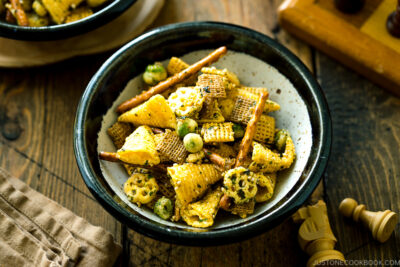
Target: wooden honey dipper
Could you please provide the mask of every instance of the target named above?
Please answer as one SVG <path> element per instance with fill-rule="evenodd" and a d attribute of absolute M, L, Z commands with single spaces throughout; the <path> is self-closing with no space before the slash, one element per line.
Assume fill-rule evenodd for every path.
<path fill-rule="evenodd" d="M 346 198 L 341 202 L 339 207 L 339 211 L 343 216 L 348 217 L 352 217 L 354 221 L 358 222 L 360 219 L 364 225 L 368 227 L 372 233 L 373 238 L 383 243 L 388 240 L 395 228 L 398 220 L 397 214 L 389 210 L 381 211 L 374 212 L 366 210 L 366 206 L 362 204 L 360 206 L 353 198 Z"/>

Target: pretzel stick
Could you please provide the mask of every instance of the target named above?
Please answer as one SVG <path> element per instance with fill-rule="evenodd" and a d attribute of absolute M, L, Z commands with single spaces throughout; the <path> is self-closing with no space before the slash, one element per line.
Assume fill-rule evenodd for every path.
<path fill-rule="evenodd" d="M 117 153 L 111 152 L 105 152 L 101 151 L 99 154 L 99 158 L 102 160 L 108 161 L 111 162 L 116 162 L 131 165 L 129 166 L 144 168 L 159 172 L 166 172 L 167 170 L 167 165 L 161 164 L 156 165 L 152 166 L 145 166 L 137 164 L 132 164 L 121 161 L 117 156 Z"/>
<path fill-rule="evenodd" d="M 29 26 L 29 22 L 26 14 L 22 7 L 21 2 L 18 0 L 11 0 L 11 6 L 15 13 L 14 14 L 19 26 Z"/>
<path fill-rule="evenodd" d="M 154 134 L 160 134 L 165 132 L 162 130 L 163 129 L 153 127 L 151 129 Z"/>
<path fill-rule="evenodd" d="M 266 101 L 268 97 L 268 93 L 264 92 L 262 92 L 258 100 L 251 118 L 247 125 L 246 129 L 245 134 L 241 142 L 239 152 L 237 157 L 236 160 L 235 168 L 240 166 L 243 165 L 248 153 L 255 133 L 256 127 L 256 125 L 263 112 Z"/>
<path fill-rule="evenodd" d="M 16 21 L 15 17 L 14 17 L 9 9 L 7 9 L 6 14 L 5 20 L 10 23 L 15 23 Z"/>
<path fill-rule="evenodd" d="M 224 158 L 218 154 L 213 152 L 206 148 L 203 148 L 203 150 L 207 158 L 209 158 L 211 162 L 218 166 L 221 171 L 225 171 L 230 169 L 234 163 L 234 162 L 228 160 Z"/>
<path fill-rule="evenodd" d="M 108 161 L 111 162 L 123 162 L 117 157 L 117 153 L 111 152 L 105 152 L 101 151 L 99 154 L 99 158 L 102 160 Z"/>
<path fill-rule="evenodd" d="M 262 92 L 258 100 L 254 111 L 248 124 L 247 125 L 245 133 L 240 145 L 240 149 L 238 155 L 236 159 L 235 168 L 241 166 L 244 162 L 246 158 L 252 142 L 255 132 L 257 123 L 260 117 L 263 112 L 266 101 L 268 97 L 268 93 Z M 229 210 L 231 203 L 231 199 L 225 193 L 220 201 L 219 206 L 225 210 Z"/>
<path fill-rule="evenodd" d="M 225 209 L 223 210 L 229 211 L 229 209 L 231 204 L 231 200 L 228 195 L 224 194 L 220 200 L 219 204 L 220 208 Z"/>
<path fill-rule="evenodd" d="M 174 75 L 166 80 L 159 83 L 155 86 L 128 100 L 119 105 L 116 111 L 120 113 L 124 112 L 133 108 L 148 100 L 150 98 L 155 95 L 163 92 L 169 88 L 179 83 L 201 70 L 202 67 L 207 66 L 218 60 L 222 56 L 227 53 L 227 49 L 224 45 L 214 51 L 204 58 L 197 62 L 180 72 Z"/>

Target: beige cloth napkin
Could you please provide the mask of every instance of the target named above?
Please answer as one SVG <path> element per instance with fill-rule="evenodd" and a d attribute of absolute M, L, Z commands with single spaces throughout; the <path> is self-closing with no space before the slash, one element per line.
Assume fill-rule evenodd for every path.
<path fill-rule="evenodd" d="M 30 188 L 21 181 L 12 176 L 0 167 L 0 266 L 24 266 L 50 267 L 61 266 L 99 266 L 112 266 L 121 252 L 121 247 L 113 241 L 112 235 L 102 228 L 91 225 L 87 221 L 43 195 Z"/>

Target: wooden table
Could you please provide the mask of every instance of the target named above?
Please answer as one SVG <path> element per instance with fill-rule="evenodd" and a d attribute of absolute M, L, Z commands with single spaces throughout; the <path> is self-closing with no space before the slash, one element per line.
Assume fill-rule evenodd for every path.
<path fill-rule="evenodd" d="M 77 104 L 90 78 L 111 53 L 75 59 L 49 66 L 29 69 L 0 69 L 0 166 L 26 182 L 32 187 L 60 203 L 94 224 L 107 228 L 124 247 L 121 263 L 125 266 L 303 266 L 308 258 L 300 249 L 297 243 L 297 226 L 289 220 L 262 235 L 243 242 L 225 246 L 204 248 L 173 245 L 153 240 L 128 229 L 107 213 L 94 199 L 84 184 L 76 164 L 73 152 L 73 124 Z M 372 210 L 391 209 L 396 212 L 400 211 L 400 100 L 305 44 L 288 35 L 278 26 L 276 11 L 280 0 L 201 0 L 168 0 L 153 27 L 176 22 L 198 20 L 211 20 L 229 22 L 246 26 L 277 39 L 300 57 L 303 61 L 316 75 L 327 97 L 333 121 L 333 148 L 328 168 L 324 178 L 324 199 L 327 203 L 332 228 L 338 239 L 337 247 L 348 260 L 399 260 L 400 250 L 400 229 L 398 224 L 394 235 L 384 245 L 374 241 L 367 230 L 341 217 L 337 209 L 339 202 L 349 195 L 366 204 Z M 352 266 L 368 266 L 354 261 Z"/>

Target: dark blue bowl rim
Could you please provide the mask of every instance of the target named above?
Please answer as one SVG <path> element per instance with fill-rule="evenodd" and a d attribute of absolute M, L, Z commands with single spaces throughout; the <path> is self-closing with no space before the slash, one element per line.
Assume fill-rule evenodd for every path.
<path fill-rule="evenodd" d="M 53 25 L 42 27 L 24 27 L 8 23 L 4 21 L 0 21 L 0 36 L 8 38 L 20 40 L 41 41 L 46 41 L 63 39 L 81 34 L 99 27 L 111 21 L 126 10 L 138 0 L 114 0 L 90 16 L 74 22 L 66 24 Z"/>
<path fill-rule="evenodd" d="M 328 106 L 322 90 L 313 76 L 302 62 L 286 48 L 266 35 L 238 25 L 216 22 L 184 22 L 160 27 L 152 30 L 131 41 L 116 52 L 104 63 L 89 83 L 78 106 L 74 128 L 74 150 L 78 166 L 84 181 L 93 195 L 105 209 L 121 222 L 137 232 L 162 241 L 179 244 L 208 246 L 226 244 L 248 239 L 262 233 L 278 224 L 301 207 L 314 190 L 321 179 L 327 165 L 331 148 L 332 136 L 331 120 Z M 320 141 L 317 148 L 317 159 L 314 163 L 308 177 L 298 189 L 283 204 L 268 215 L 268 221 L 264 222 L 264 216 L 247 224 L 205 232 L 194 232 L 172 229 L 144 220 L 140 219 L 118 204 L 107 192 L 96 177 L 95 173 L 90 165 L 86 152 L 85 131 L 84 126 L 89 104 L 94 94 L 93 90 L 101 78 L 102 74 L 110 69 L 118 62 L 118 58 L 133 46 L 139 44 L 144 40 L 160 33 L 172 32 L 178 29 L 190 29 L 194 30 L 198 28 L 206 28 L 210 29 L 227 30 L 243 34 L 262 41 L 272 48 L 277 50 L 297 71 L 306 82 L 315 100 L 321 126 Z"/>

